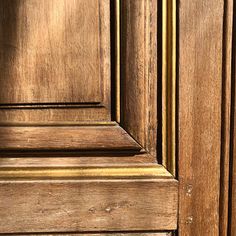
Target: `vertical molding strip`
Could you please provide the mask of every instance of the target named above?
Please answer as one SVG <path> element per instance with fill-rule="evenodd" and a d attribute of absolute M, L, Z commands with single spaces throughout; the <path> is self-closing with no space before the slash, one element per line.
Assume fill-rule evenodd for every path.
<path fill-rule="evenodd" d="M 120 0 L 116 0 L 115 5 L 115 24 L 116 28 L 115 33 L 116 31 L 115 42 L 116 40 L 115 45 L 116 49 L 115 50 L 116 63 L 115 68 L 116 72 L 116 120 L 119 124 L 120 122 L 120 29 L 121 31 L 120 24 L 120 15 L 121 17 L 120 8 Z"/>
<path fill-rule="evenodd" d="M 162 145 L 162 163 L 175 177 L 176 173 L 176 0 L 163 0 L 162 5 L 162 134 L 163 138 Z"/>
<path fill-rule="evenodd" d="M 232 40 L 233 18 L 233 0 L 225 0 L 224 9 L 223 36 L 224 34 L 223 43 L 223 58 L 222 79 L 223 77 L 222 86 L 222 132 L 221 155 L 221 162 L 220 169 L 221 167 L 220 179 L 221 177 L 220 186 L 220 206 L 219 210 L 220 214 L 219 231 L 220 236 L 228 236 L 228 213 L 229 181 L 229 172 L 230 150 L 230 141 L 231 137 L 230 133 L 231 125 L 231 95 L 232 97 L 231 89 L 232 91 L 231 85 L 232 75 L 231 71 L 232 57 Z"/>

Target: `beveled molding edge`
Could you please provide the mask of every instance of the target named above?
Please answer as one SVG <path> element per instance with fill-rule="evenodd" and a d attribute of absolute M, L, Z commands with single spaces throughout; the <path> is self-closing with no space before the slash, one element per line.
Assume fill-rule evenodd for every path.
<path fill-rule="evenodd" d="M 123 165 L 111 166 L 92 166 L 70 167 L 0 167 L 0 180 L 37 180 L 41 179 L 45 180 L 50 179 L 74 179 L 78 180 L 89 179 L 108 179 L 106 180 L 113 179 L 173 179 L 173 177 L 162 165 L 158 165 L 133 165 L 127 166 Z"/>
<path fill-rule="evenodd" d="M 177 101 L 176 92 L 176 51 L 177 46 L 176 39 L 177 25 L 176 21 L 177 17 L 176 0 L 162 0 L 162 163 L 175 177 L 176 173 L 176 110 L 176 105 Z"/>

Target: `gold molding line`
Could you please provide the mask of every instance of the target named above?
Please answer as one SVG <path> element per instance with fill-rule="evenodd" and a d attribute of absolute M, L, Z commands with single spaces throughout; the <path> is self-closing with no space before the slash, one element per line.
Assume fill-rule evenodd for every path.
<path fill-rule="evenodd" d="M 125 166 L 103 167 L 57 167 L 47 167 L 49 168 L 41 167 L 19 167 L 15 168 L 11 167 L 6 167 L 0 168 L 0 180 L 13 179 L 13 180 L 22 179 L 30 180 L 33 179 L 86 179 L 132 179 L 136 178 L 141 179 L 151 178 L 155 179 L 164 178 L 174 178 L 163 166 L 159 165 L 151 165 L 149 166 L 131 166 L 127 167 Z"/>
<path fill-rule="evenodd" d="M 162 158 L 163 164 L 175 177 L 176 173 L 176 0 L 163 0 L 162 3 Z"/>
<path fill-rule="evenodd" d="M 120 40 L 121 32 L 120 34 L 121 29 L 120 22 L 121 19 L 120 18 L 121 14 L 120 9 L 120 0 L 115 0 L 115 29 L 116 34 L 115 37 L 115 51 L 116 63 L 115 68 L 116 72 L 116 119 L 117 123 L 120 123 Z"/>

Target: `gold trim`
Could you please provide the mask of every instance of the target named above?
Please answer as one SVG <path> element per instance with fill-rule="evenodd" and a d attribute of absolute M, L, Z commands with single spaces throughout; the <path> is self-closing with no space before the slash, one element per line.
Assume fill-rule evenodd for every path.
<path fill-rule="evenodd" d="M 174 175 L 176 175 L 176 0 L 162 0 L 162 7 L 162 108 L 163 106 L 162 115 L 162 147 L 163 165 Z"/>
<path fill-rule="evenodd" d="M 153 165 L 149 166 L 133 166 L 127 167 L 123 166 L 105 167 L 74 167 L 76 168 L 70 167 L 32 167 L 18 167 L 14 168 L 10 167 L 4 167 L 0 168 L 0 180 L 11 179 L 56 179 L 60 178 L 67 179 L 65 178 L 72 179 L 70 178 L 77 179 L 122 179 L 139 178 L 144 179 L 149 178 L 173 178 L 171 174 L 161 165 Z"/>
<path fill-rule="evenodd" d="M 115 67 L 116 73 L 116 120 L 119 124 L 120 122 L 120 33 L 121 29 L 120 22 L 120 0 L 116 0 L 115 5 L 115 24 L 116 28 L 115 32 L 116 32 L 115 40 L 116 50 L 115 48 L 116 63 Z"/>

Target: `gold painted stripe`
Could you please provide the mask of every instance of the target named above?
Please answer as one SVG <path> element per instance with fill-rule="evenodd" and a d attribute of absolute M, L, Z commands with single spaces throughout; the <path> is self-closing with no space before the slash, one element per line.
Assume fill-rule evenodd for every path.
<path fill-rule="evenodd" d="M 23 167 L 18 167 L 14 168 L 10 167 L 5 167 L 0 168 L 0 179 L 18 179 L 16 178 L 24 179 L 39 178 L 43 179 L 52 178 L 67 178 L 88 179 L 95 178 L 97 179 L 102 178 L 113 179 L 128 178 L 126 179 L 133 178 L 172 178 L 172 176 L 163 166 L 159 165 L 155 165 L 151 166 L 127 167 L 122 166 L 120 167 L 74 167 L 76 168 L 71 167 L 67 168 L 63 167 L 47 168 L 37 167 L 39 168 L 29 167 L 31 168 Z"/>

